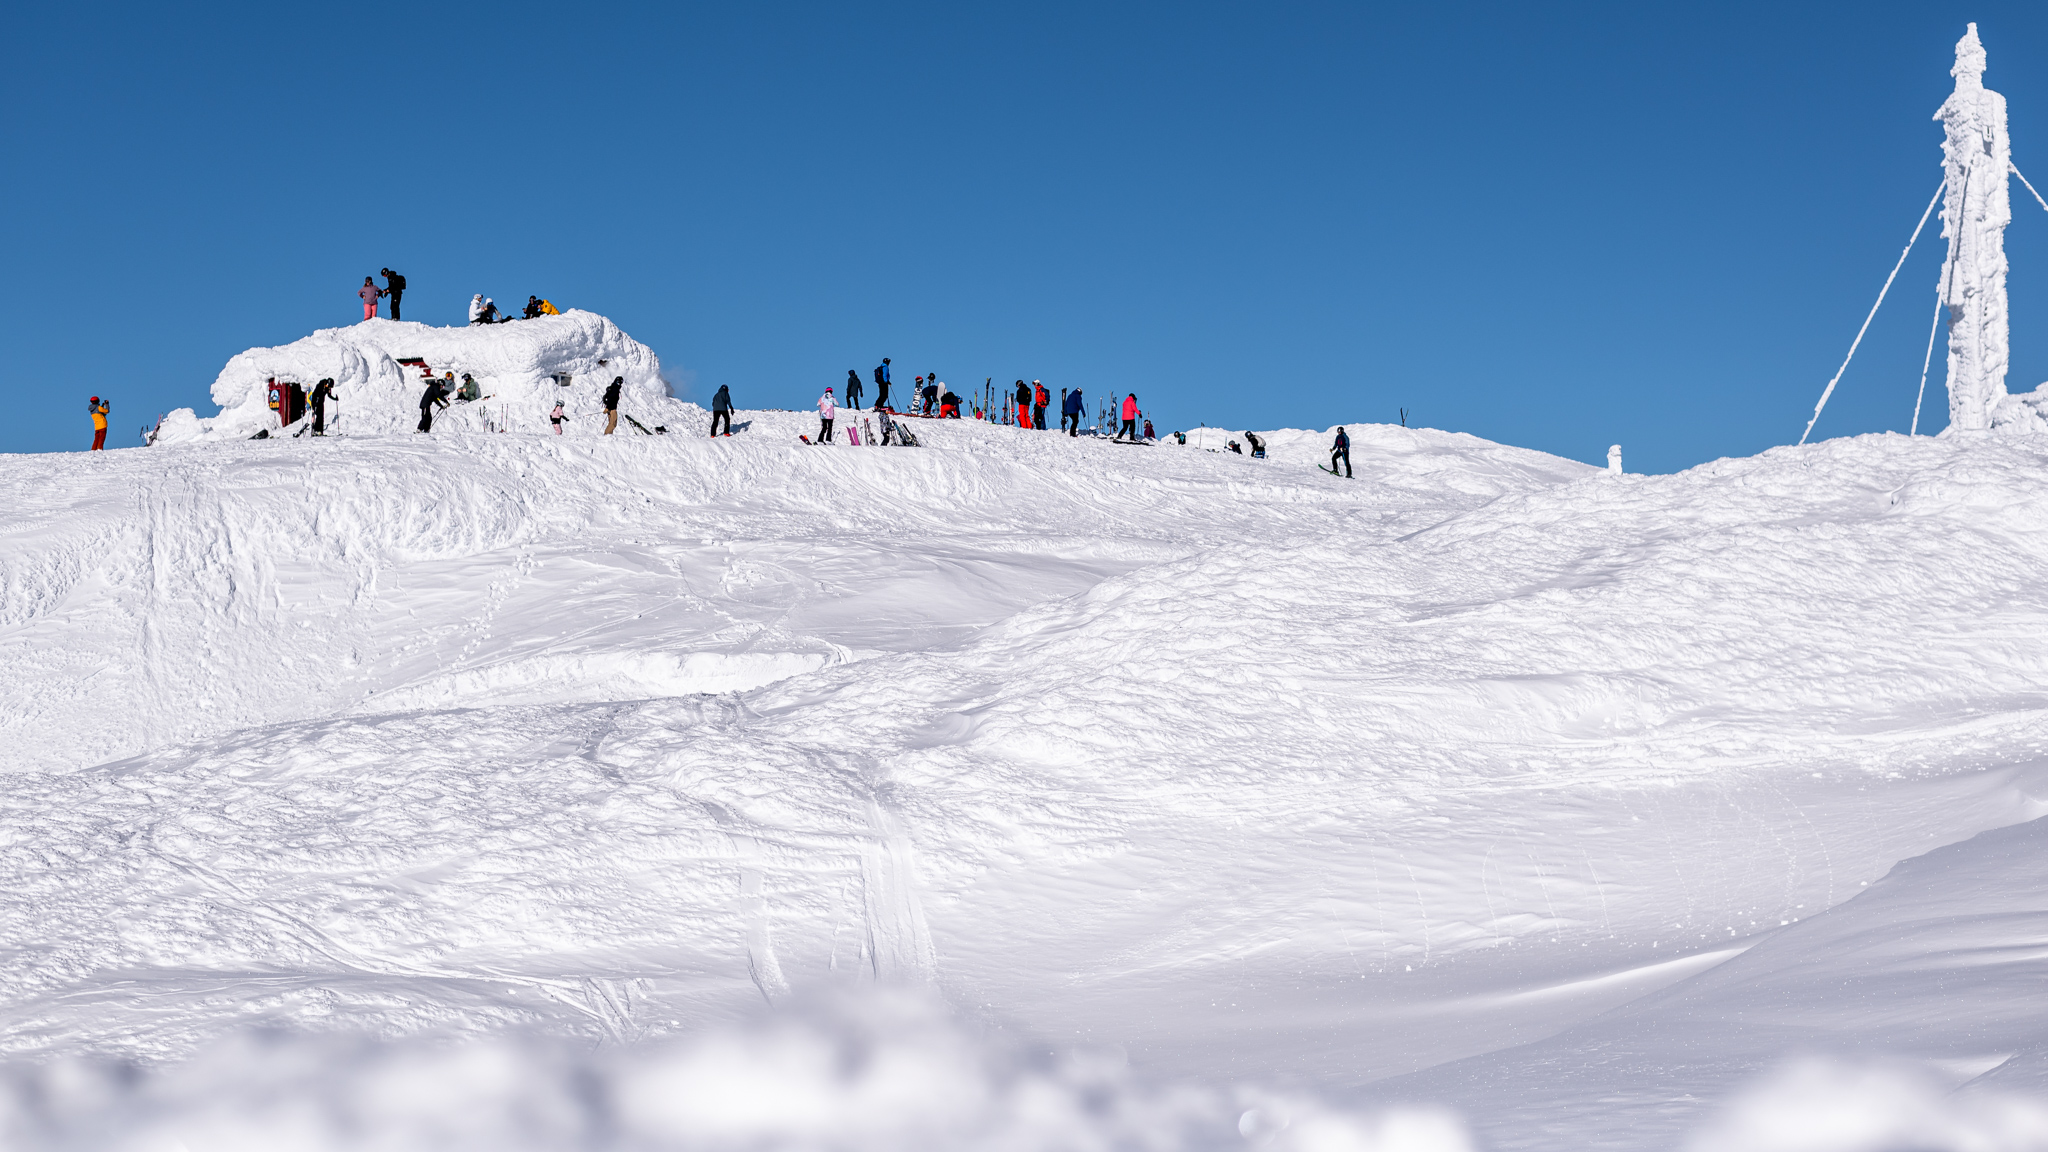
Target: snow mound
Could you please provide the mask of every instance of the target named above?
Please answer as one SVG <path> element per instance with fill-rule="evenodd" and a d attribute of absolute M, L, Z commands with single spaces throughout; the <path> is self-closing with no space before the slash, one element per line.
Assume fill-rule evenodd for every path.
<path fill-rule="evenodd" d="M 574 309 L 562 314 L 496 324 L 446 328 L 376 317 L 348 327 L 321 330 L 284 346 L 250 349 L 231 358 L 211 387 L 220 414 L 203 418 L 186 408 L 166 415 L 155 442 L 167 445 L 214 439 L 247 439 L 266 429 L 277 433 L 280 415 L 270 407 L 269 382 L 297 383 L 309 393 L 320 379 L 334 379 L 337 404 L 329 413 L 336 433 L 353 436 L 410 432 L 416 427 L 424 372 L 474 376 L 487 400 L 458 406 L 437 417 L 436 429 L 541 432 L 552 430 L 548 418 L 558 398 L 567 401 L 569 436 L 601 433 L 602 393 L 614 377 L 624 376 L 621 409 L 650 427 L 685 418 L 690 409 L 672 397 L 655 354 L 601 315 Z"/>

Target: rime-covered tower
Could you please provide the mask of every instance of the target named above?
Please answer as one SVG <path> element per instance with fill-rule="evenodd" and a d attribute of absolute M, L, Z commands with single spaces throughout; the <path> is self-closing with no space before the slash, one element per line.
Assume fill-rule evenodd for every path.
<path fill-rule="evenodd" d="M 2009 330 L 2003 233 L 2011 218 L 2007 177 L 2010 155 L 2005 97 L 1982 86 L 1986 55 L 1973 22 L 1956 46 L 1955 90 L 1934 116 L 1945 124 L 1946 183 L 1942 233 L 1950 245 L 1939 291 L 1950 318 L 1947 369 L 1951 429 L 1980 432 L 1990 427 L 1992 412 L 2006 395 Z"/>

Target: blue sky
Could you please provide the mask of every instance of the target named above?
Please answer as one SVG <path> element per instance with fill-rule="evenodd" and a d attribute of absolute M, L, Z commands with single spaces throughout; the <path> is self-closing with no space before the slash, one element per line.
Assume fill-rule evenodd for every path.
<path fill-rule="evenodd" d="M 529 292 L 612 316 L 702 396 L 727 383 L 741 406 L 796 407 L 888 354 L 903 378 L 932 369 L 956 387 L 1022 377 L 1140 396 L 1160 428 L 1305 426 L 1399 418 L 1597 462 L 1619 441 L 1632 471 L 1668 471 L 1794 441 L 1940 176 L 1939 124 L 1954 40 L 1976 19 L 1991 57 L 1987 83 L 2010 98 L 2018 165 L 2048 175 L 2048 71 L 2048 5 L 1916 4 L 725 6 L 429 5 L 42 5 L 11 11 L 4 57 L 6 333 L 0 451 L 69 451 L 89 442 L 88 394 L 114 402 L 114 445 L 172 406 L 212 413 L 207 386 L 231 354 L 359 319 L 356 286 L 386 264 L 409 276 L 406 318 L 457 324 L 472 291 L 521 302 Z M 1816 430 L 1817 438 L 1907 427 L 1943 249 L 1929 231 Z M 2013 391 L 2048 379 L 2048 215 L 2014 183 Z M 1938 349 L 1923 431 L 1946 423 Z"/>

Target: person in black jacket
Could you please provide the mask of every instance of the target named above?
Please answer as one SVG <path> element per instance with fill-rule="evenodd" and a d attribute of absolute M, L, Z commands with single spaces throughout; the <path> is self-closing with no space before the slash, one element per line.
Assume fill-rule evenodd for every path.
<path fill-rule="evenodd" d="M 618 419 L 618 408 L 623 382 L 623 376 L 617 376 L 606 389 L 603 395 L 603 404 L 608 419 L 603 435 L 613 435 Z"/>
<path fill-rule="evenodd" d="M 1020 378 L 1016 381 L 1013 399 L 1016 410 L 1016 420 L 1019 427 L 1026 428 L 1031 427 L 1030 407 L 1032 395 L 1031 388 Z"/>
<path fill-rule="evenodd" d="M 440 379 L 431 379 L 420 401 L 421 418 L 417 430 L 422 433 L 431 432 L 435 403 L 445 410 L 449 405 L 448 399 L 452 375 L 447 381 Z"/>
<path fill-rule="evenodd" d="M 324 378 L 319 381 L 310 397 L 313 414 L 311 432 L 312 436 L 325 436 L 325 410 L 328 399 L 334 395 L 334 379 Z"/>
<path fill-rule="evenodd" d="M 714 396 L 712 403 L 711 437 L 718 437 L 721 420 L 725 428 L 725 435 L 731 436 L 731 411 L 732 407 L 728 385 L 721 385 Z"/>
<path fill-rule="evenodd" d="M 382 294 L 389 297 L 391 319 L 396 320 L 401 319 L 400 310 L 401 297 L 406 287 L 406 280 L 403 275 L 394 272 L 388 268 L 384 268 L 379 271 L 387 279 L 387 285 Z"/>
<path fill-rule="evenodd" d="M 1347 432 L 1343 427 L 1337 428 L 1331 452 L 1331 464 L 1329 469 L 1334 475 L 1339 459 L 1343 461 L 1345 477 L 1352 478 L 1352 471 L 1349 456 L 1349 440 Z"/>

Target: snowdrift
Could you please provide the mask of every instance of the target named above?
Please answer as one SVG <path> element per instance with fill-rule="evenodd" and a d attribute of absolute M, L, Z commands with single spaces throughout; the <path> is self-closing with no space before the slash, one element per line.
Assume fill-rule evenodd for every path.
<path fill-rule="evenodd" d="M 289 434 L 299 426 L 283 427 L 269 400 L 269 382 L 298 383 L 309 393 L 321 378 L 335 380 L 334 432 L 350 436 L 411 432 L 417 424 L 425 372 L 474 376 L 487 399 L 450 409 L 436 420 L 448 430 L 550 432 L 549 415 L 558 399 L 567 400 L 566 435 L 593 435 L 602 432 L 602 394 L 614 377 L 624 376 L 621 409 L 650 427 L 686 418 L 691 410 L 670 395 L 655 354 L 601 315 L 573 309 L 563 315 L 449 329 L 376 317 L 348 327 L 321 330 L 285 346 L 249 349 L 229 360 L 211 388 L 221 413 L 201 419 L 190 408 L 170 412 L 158 431 L 157 444 L 169 445 L 214 439 L 249 439 L 261 431 Z"/>
<path fill-rule="evenodd" d="M 1667 1147 L 1799 1043 L 1892 1053 L 1937 1081 L 2014 1056 L 2006 1087 L 2030 1092 L 2021 1033 L 2048 1034 L 2026 870 L 2004 864 L 2043 809 L 2048 669 L 2048 459 L 2030 439 L 1858 437 L 1662 476 L 1629 476 L 1447 433 L 1351 424 L 1356 481 L 1316 471 L 1324 433 L 1274 431 L 1271 458 L 922 420 L 923 449 L 801 446 L 802 414 L 741 411 L 733 438 L 366 434 L 0 459 L 15 504 L 0 522 L 0 940 L 0 1057 L 140 1062 L 165 1071 L 120 1097 L 142 1131 L 181 1110 L 178 1085 L 224 1083 L 269 1060 L 237 1036 L 287 1030 L 302 1054 L 375 1034 L 361 1069 L 477 1047 L 541 1099 L 561 1083 L 621 1084 L 713 1035 L 764 1046 L 816 1003 L 907 986 L 950 1007 L 912 1050 L 995 1052 L 958 1146 L 1010 1128 L 1006 1102 L 1051 1083 L 1001 1051 L 1124 1052 L 1132 1081 L 1049 1096 L 1141 1110 L 1184 1090 L 1198 1103 L 1160 1114 L 1160 1148 L 1298 1139 L 1325 1119 L 1368 1148 L 1383 1105 L 1447 1100 L 1490 1147 L 1571 1148 L 1636 1125 Z M 839 1144 L 773 1127 L 735 1128 L 731 1146 L 857 1147 L 910 1139 L 843 1094 Z M 1931 1020 L 1951 998 L 1959 1022 L 1996 998 L 2005 1016 L 1978 1038 L 1888 1030 L 1895 1004 Z M 1914 911 L 1887 894 L 1934 861 L 2004 843 Z M 1047 1144 L 1114 1146 L 1132 1131 L 1095 1115 Z M 1999 957 L 1995 998 L 1956 988 L 1954 972 Z M 713 1121 L 649 1120 L 636 1139 L 657 1147 Z M 880 1052 L 834 1023 L 808 1051 Z M 903 1088 L 894 1117 L 936 1116 L 944 1101 Z M 1827 988 L 1856 972 L 1890 974 L 1851 996 Z M 1894 953 L 1872 958 L 1862 944 L 1906 923 Z M 824 1083 L 785 1068 L 744 1087 Z"/>

